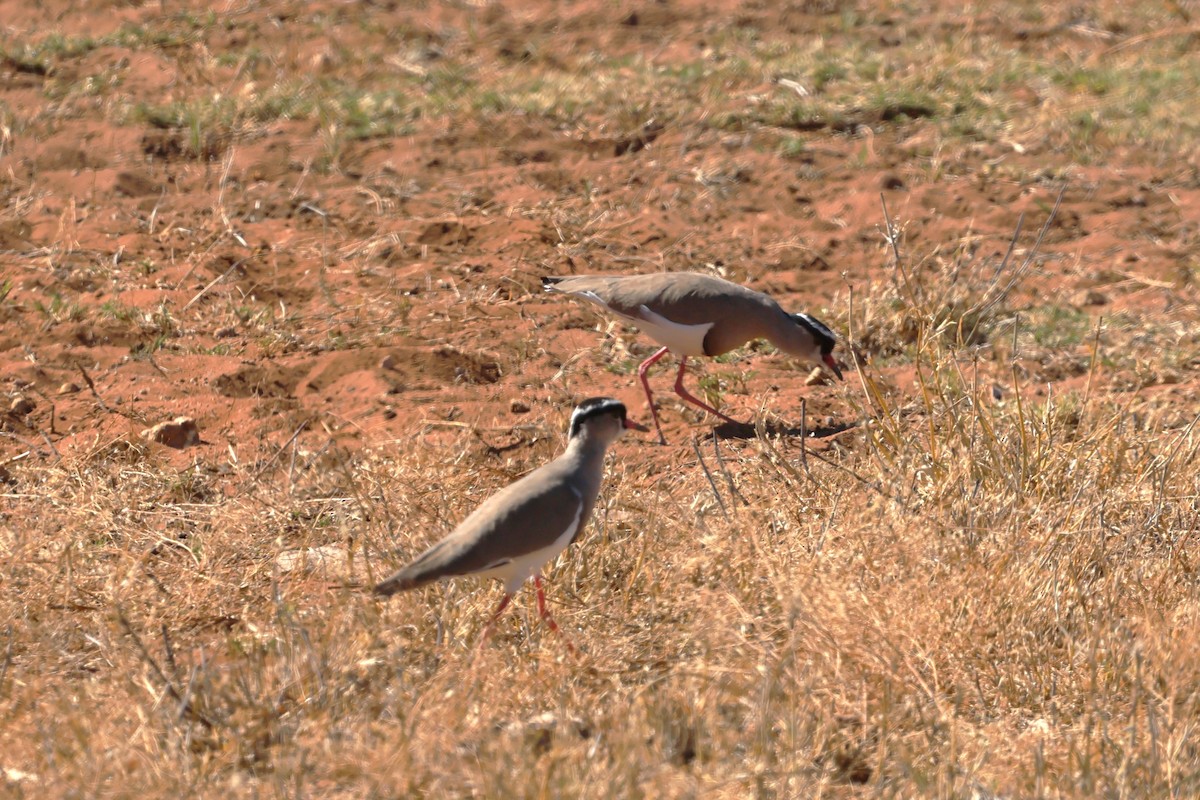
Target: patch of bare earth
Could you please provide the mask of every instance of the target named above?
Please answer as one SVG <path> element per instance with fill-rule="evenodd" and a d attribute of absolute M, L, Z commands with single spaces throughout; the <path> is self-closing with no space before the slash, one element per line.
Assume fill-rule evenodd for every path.
<path fill-rule="evenodd" d="M 1200 792 L 1197 550 L 1200 224 L 1194 8 L 1103 3 L 1072 10 L 1029 5 L 843 2 L 497 3 L 251 3 L 219 10 L 168 3 L 33 3 L 0 1 L 0 725 L 0 787 L 16 796 L 256 796 L 265 792 L 325 796 L 1188 796 Z M 690 370 L 691 389 L 748 424 L 716 425 L 671 394 L 671 363 L 652 374 L 669 447 L 632 435 L 616 446 L 591 528 L 548 575 L 554 612 L 583 653 L 572 658 L 521 597 L 486 648 L 473 650 L 497 591 L 470 579 L 378 602 L 362 589 L 445 533 L 488 495 L 559 452 L 575 401 L 611 394 L 649 422 L 635 368 L 656 346 L 586 305 L 540 292 L 540 275 L 698 270 L 748 284 L 823 319 L 844 337 L 845 384 L 805 385 L 808 369 L 759 344 Z"/>

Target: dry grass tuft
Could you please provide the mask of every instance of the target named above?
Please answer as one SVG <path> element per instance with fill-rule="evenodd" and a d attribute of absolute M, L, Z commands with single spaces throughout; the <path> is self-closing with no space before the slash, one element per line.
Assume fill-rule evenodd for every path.
<path fill-rule="evenodd" d="M 472 448 L 470 432 L 438 448 L 419 433 L 385 450 L 326 454 L 324 466 L 284 475 L 280 465 L 231 465 L 226 473 L 168 467 L 137 446 L 121 442 L 52 464 L 15 464 L 19 484 L 5 496 L 2 703 L 4 765 L 24 774 L 9 785 L 39 795 L 67 794 L 81 786 L 118 793 L 220 792 L 616 795 L 638 793 L 806 796 L 852 786 L 953 796 L 996 790 L 1021 794 L 1187 794 L 1195 790 L 1197 497 L 1200 432 L 1135 397 L 1069 391 L 1035 399 L 1012 361 L 1011 382 L 999 400 L 992 389 L 999 363 L 968 357 L 939 314 L 899 297 L 886 300 L 905 325 L 915 324 L 917 392 L 888 391 L 869 368 L 860 373 L 861 428 L 801 470 L 798 441 L 765 433 L 745 448 L 725 449 L 711 484 L 695 461 L 663 474 L 630 442 L 616 448 L 597 518 L 582 542 L 551 575 L 555 613 L 585 654 L 576 659 L 537 620 L 525 595 L 482 652 L 472 648 L 497 594 L 466 581 L 377 602 L 359 588 L 448 529 L 489 493 L 546 457 L 552 448 L 523 449 L 510 463 Z M 346 563 L 279 571 L 278 554 L 330 546 Z"/>
<path fill-rule="evenodd" d="M 1200 795 L 1200 430 L 1194 398 L 1169 394 L 1200 365 L 1195 224 L 1180 209 L 1194 196 L 1197 64 L 1179 5 L 1127 4 L 1048 19 L 1041 3 L 980 10 L 935 4 L 788 3 L 805 43 L 751 2 L 731 25 L 688 3 L 658 4 L 642 18 L 583 3 L 543 8 L 493 42 L 498 4 L 429 3 L 433 20 L 407 21 L 405 4 L 278 11 L 251 4 L 198 16 L 172 7 L 101 36 L 2 34 L 0 70 L 44 102 L 0 105 L 0 158 L 65 124 L 139 126 L 151 135 L 105 169 L 154 166 L 206 187 L 215 202 L 188 216 L 174 193 L 122 199 L 121 212 L 57 198 L 54 246 L 26 247 L 46 173 L 73 180 L 84 165 L 11 169 L 4 180 L 3 255 L 19 265 L 0 279 L 0 321 L 35 318 L 62 348 L 25 347 L 22 371 L 62 358 L 89 404 L 71 424 L 110 424 L 90 447 L 57 446 L 52 397 L 38 397 L 49 432 L 0 414 L 0 794 L 21 797 L 855 797 L 1187 797 Z M 666 451 L 630 437 L 613 449 L 602 499 L 585 536 L 548 574 L 553 613 L 582 652 L 573 658 L 521 594 L 485 648 L 474 647 L 499 593 L 469 579 L 379 601 L 363 589 L 450 529 L 485 498 L 558 451 L 569 405 L 613 372 L 631 373 L 640 343 L 588 312 L 539 306 L 539 272 L 590 268 L 618 271 L 699 268 L 825 297 L 847 285 L 821 313 L 860 355 L 841 394 L 819 389 L 846 429 L 815 440 L 796 435 L 769 392 L 754 437 L 682 440 Z M 181 360 L 170 385 L 184 396 L 192 364 L 261 401 L 226 441 L 189 464 L 136 438 L 144 422 L 84 365 L 110 333 L 125 365 L 153 367 L 160 347 Z M 944 237 L 953 203 L 927 191 L 906 212 L 926 217 L 925 239 L 909 247 L 902 219 L 884 218 L 877 264 L 836 201 L 862 173 L 891 192 L 969 186 L 998 208 L 960 209 L 963 230 Z M 380 409 L 308 412 L 296 395 L 336 391 L 332 350 L 372 378 L 364 390 L 412 417 L 402 436 L 384 441 Z M 1048 254 L 1037 243 L 1065 178 L 1093 228 Z M 1136 154 L 1145 184 L 1119 197 L 1092 197 L 1085 168 Z M 1040 210 L 1007 240 L 976 237 L 970 220 L 1022 204 Z M 1039 288 L 1054 270 L 1056 292 L 1103 285 L 1115 308 L 1092 316 Z M 509 408 L 515 386 L 525 410 L 504 441 L 470 422 L 481 406 Z M 405 338 L 450 377 L 402 373 L 388 348 Z M 771 368 L 764 355 L 707 366 L 700 387 L 718 395 L 721 377 Z M 154 289 L 158 310 L 75 301 Z M 104 252 L 78 245 L 76 231 L 98 219 Z M 1122 212 L 1137 214 L 1138 242 L 1116 243 Z M 308 148 L 277 160 L 266 145 L 274 135 Z M 782 205 L 805 226 L 759 225 Z M 138 261 L 113 242 L 144 233 Z M 507 342 L 508 322 L 539 337 Z M 115 47 L 96 70 L 79 58 Z M 676 22 L 692 38 L 670 51 Z M 1178 275 L 1153 271 L 1169 255 Z"/>

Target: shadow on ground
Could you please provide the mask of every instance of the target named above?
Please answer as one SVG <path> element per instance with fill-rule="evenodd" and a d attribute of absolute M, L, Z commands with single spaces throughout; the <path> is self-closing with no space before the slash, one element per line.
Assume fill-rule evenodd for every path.
<path fill-rule="evenodd" d="M 804 436 L 808 438 L 822 439 L 834 436 L 848 430 L 858 427 L 859 421 L 850 421 L 827 426 L 809 428 L 778 422 L 768 422 L 763 425 L 766 434 L 780 436 Z M 736 422 L 725 422 L 713 428 L 713 435 L 722 440 L 735 439 L 743 440 L 757 438 L 756 428 L 755 424 Z"/>

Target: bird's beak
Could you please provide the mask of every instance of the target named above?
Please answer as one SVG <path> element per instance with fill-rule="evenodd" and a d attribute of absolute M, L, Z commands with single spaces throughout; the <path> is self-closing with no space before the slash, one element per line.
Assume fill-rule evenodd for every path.
<path fill-rule="evenodd" d="M 831 353 L 823 355 L 822 360 L 836 376 L 840 380 L 844 380 L 842 372 L 840 368 L 834 359 Z"/>
<path fill-rule="evenodd" d="M 644 432 L 649 432 L 649 428 L 646 426 L 626 418 L 624 421 L 624 428 Z"/>

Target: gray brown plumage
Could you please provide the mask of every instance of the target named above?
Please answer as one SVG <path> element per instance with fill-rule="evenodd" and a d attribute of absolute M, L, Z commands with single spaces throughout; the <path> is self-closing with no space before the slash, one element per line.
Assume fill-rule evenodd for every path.
<path fill-rule="evenodd" d="M 837 339 L 823 323 L 806 314 L 788 314 L 770 296 L 721 279 L 701 274 L 668 272 L 644 275 L 542 277 L 543 286 L 547 291 L 562 292 L 587 299 L 640 329 L 664 347 L 639 365 L 639 373 L 661 441 L 665 443 L 646 375 L 648 368 L 669 352 L 674 352 L 681 360 L 674 391 L 687 401 L 730 422 L 734 420 L 685 391 L 682 380 L 688 357 L 718 356 L 756 339 L 766 339 L 788 355 L 823 364 L 841 380 L 842 372 L 831 354 Z"/>
<path fill-rule="evenodd" d="M 448 535 L 395 574 L 375 586 L 374 593 L 385 596 L 448 578 L 467 575 L 498 577 L 504 584 L 505 596 L 488 626 L 502 613 L 515 593 L 528 578 L 536 576 L 539 613 L 554 630 L 558 628 L 546 609 L 539 570 L 562 551 L 581 533 L 589 518 L 601 486 L 605 451 L 627 429 L 648 430 L 644 427 L 627 419 L 624 404 L 609 398 L 592 398 L 581 403 L 572 414 L 567 448 L 562 455 L 491 496 Z"/>

